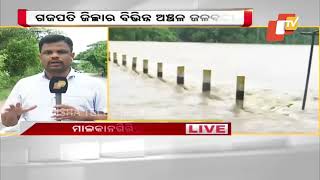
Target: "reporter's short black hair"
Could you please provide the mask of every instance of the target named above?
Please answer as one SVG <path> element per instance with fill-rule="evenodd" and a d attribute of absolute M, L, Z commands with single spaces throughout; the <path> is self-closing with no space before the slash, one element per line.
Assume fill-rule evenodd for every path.
<path fill-rule="evenodd" d="M 39 43 L 39 50 L 41 53 L 42 47 L 45 44 L 58 42 L 62 41 L 66 43 L 69 47 L 72 53 L 73 51 L 73 44 L 72 40 L 68 37 L 62 35 L 58 35 L 57 34 L 53 35 L 48 35 L 42 38 Z"/>

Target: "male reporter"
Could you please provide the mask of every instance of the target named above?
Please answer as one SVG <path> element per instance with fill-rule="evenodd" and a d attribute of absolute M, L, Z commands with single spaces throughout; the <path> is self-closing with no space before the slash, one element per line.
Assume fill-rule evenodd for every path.
<path fill-rule="evenodd" d="M 44 68 L 43 72 L 20 80 L 14 87 L 7 99 L 1 111 L 1 116 L 2 124 L 6 126 L 15 126 L 20 120 L 31 121 L 48 121 L 63 120 L 90 121 L 100 119 L 107 119 L 106 104 L 106 90 L 105 83 L 98 79 L 76 72 L 71 68 L 71 64 L 74 57 L 73 48 L 73 43 L 70 38 L 60 35 L 48 35 L 40 40 L 39 45 L 40 57 L 41 63 Z M 50 79 L 55 76 L 60 77 L 65 77 L 67 80 L 69 85 L 68 90 L 63 96 L 62 104 L 58 105 L 55 104 L 55 93 L 50 93 L 49 86 Z"/>

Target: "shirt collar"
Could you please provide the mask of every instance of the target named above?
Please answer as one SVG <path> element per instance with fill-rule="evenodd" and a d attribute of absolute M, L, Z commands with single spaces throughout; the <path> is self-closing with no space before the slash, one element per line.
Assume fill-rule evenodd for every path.
<path fill-rule="evenodd" d="M 72 67 L 69 73 L 66 78 L 69 79 L 74 78 L 76 75 L 77 74 L 73 68 Z M 45 69 L 42 73 L 42 78 L 48 79 L 45 73 Z"/>
<path fill-rule="evenodd" d="M 76 75 L 76 73 L 74 69 L 72 67 L 71 69 L 68 75 L 67 74 L 67 79 L 70 79 L 75 77 Z"/>

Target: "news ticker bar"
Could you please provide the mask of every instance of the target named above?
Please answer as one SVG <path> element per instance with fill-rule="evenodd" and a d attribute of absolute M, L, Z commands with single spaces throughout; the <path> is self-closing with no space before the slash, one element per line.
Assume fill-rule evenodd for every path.
<path fill-rule="evenodd" d="M 216 122 L 214 123 L 36 123 L 20 135 L 231 135 L 231 122 Z"/>
<path fill-rule="evenodd" d="M 251 9 L 218 10 L 198 11 L 36 11 L 24 9 L 18 9 L 18 24 L 25 27 L 34 26 L 242 26 L 247 27 L 252 25 L 252 16 L 253 10 Z"/>

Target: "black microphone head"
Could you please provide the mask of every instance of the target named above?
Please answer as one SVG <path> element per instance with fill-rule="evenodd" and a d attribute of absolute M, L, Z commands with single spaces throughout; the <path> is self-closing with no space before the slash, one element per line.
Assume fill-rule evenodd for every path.
<path fill-rule="evenodd" d="M 64 77 L 52 77 L 49 84 L 49 88 L 51 93 L 66 93 L 68 86 L 68 82 L 66 78 Z"/>

